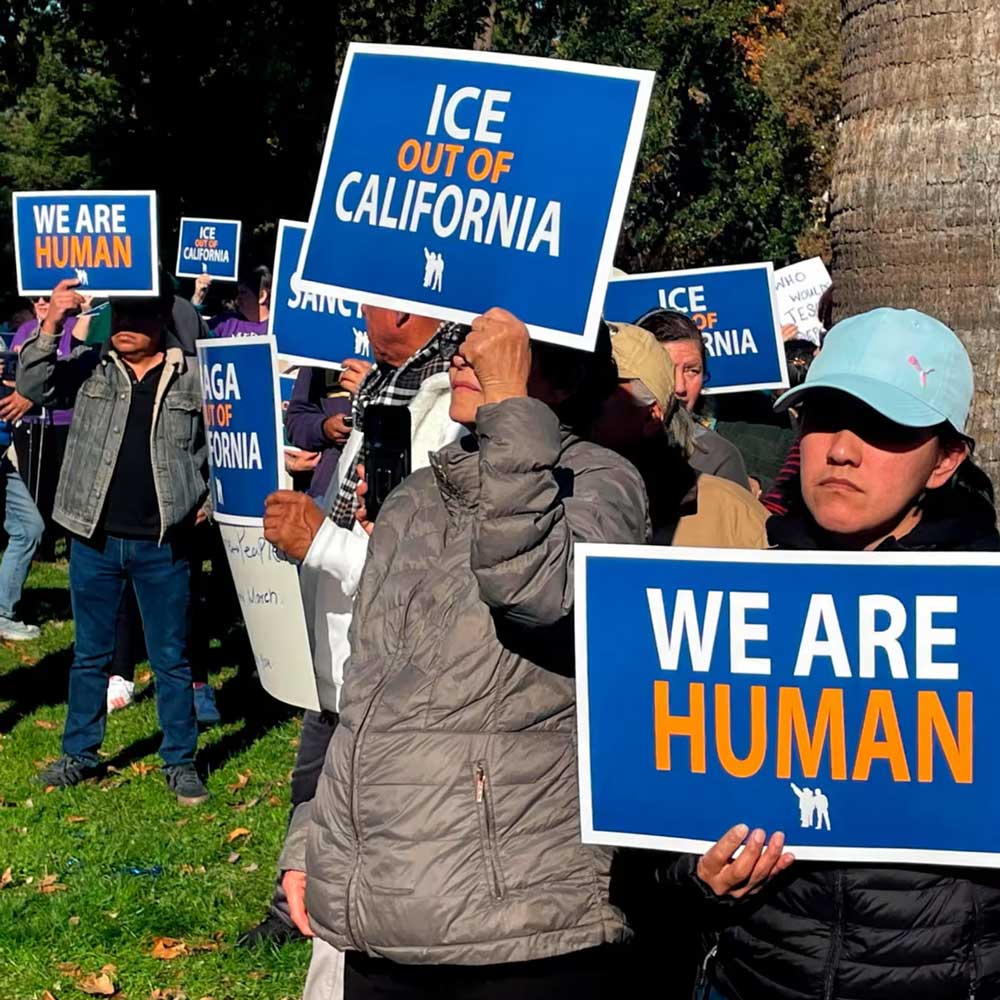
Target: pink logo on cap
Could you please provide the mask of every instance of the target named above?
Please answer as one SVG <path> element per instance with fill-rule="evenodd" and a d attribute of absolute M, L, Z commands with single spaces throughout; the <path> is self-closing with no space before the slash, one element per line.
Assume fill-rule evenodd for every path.
<path fill-rule="evenodd" d="M 915 354 L 908 357 L 908 363 L 918 371 L 922 388 L 927 388 L 927 376 L 930 374 L 936 372 L 934 368 L 924 370 Z"/>

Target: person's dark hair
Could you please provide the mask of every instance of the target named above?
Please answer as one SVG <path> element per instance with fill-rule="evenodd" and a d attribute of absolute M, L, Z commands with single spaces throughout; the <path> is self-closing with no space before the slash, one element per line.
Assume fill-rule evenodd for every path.
<path fill-rule="evenodd" d="M 175 291 L 175 281 L 172 275 L 161 268 L 159 275 L 159 295 L 154 297 L 115 297 L 110 300 L 112 311 L 135 317 L 148 317 L 156 315 L 161 317 L 167 322 L 171 321 Z"/>
<path fill-rule="evenodd" d="M 242 269 L 238 277 L 238 283 L 243 285 L 259 296 L 261 291 L 270 291 L 272 282 L 272 273 L 268 266 L 262 264 L 255 267 Z"/>
<path fill-rule="evenodd" d="M 790 389 L 796 388 L 804 383 L 810 366 L 815 357 L 816 347 L 812 342 L 796 338 L 785 342 L 784 345 Z"/>
<path fill-rule="evenodd" d="M 612 355 L 610 330 L 602 319 L 593 352 L 536 341 L 532 343 L 532 355 L 541 375 L 550 386 L 569 395 L 555 410 L 561 422 L 580 435 L 587 433 L 599 414 L 605 400 L 618 385 L 618 372 Z"/>
<path fill-rule="evenodd" d="M 27 322 L 35 320 L 35 313 L 33 308 L 23 308 L 14 312 L 10 320 L 11 329 L 17 330 L 22 325 Z"/>
<path fill-rule="evenodd" d="M 834 287 L 832 283 L 822 294 L 817 305 L 817 317 L 823 328 L 827 333 L 833 325 Z"/>
<path fill-rule="evenodd" d="M 690 340 L 698 344 L 706 379 L 708 375 L 706 346 L 695 322 L 689 316 L 673 310 L 656 309 L 648 312 L 636 320 L 636 324 L 651 333 L 658 342 L 665 343 Z"/>

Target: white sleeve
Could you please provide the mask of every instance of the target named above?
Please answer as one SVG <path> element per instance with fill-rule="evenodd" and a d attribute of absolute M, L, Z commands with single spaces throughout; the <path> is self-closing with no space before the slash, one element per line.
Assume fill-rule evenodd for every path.
<path fill-rule="evenodd" d="M 359 584 L 367 553 L 368 535 L 359 525 L 349 530 L 339 526 L 327 517 L 323 522 L 303 560 L 303 575 L 324 574 L 338 580 L 345 596 L 352 598 Z"/>

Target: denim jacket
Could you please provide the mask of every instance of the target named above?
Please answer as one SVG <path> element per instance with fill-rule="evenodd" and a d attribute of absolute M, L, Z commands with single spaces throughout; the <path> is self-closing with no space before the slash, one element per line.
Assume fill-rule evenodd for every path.
<path fill-rule="evenodd" d="M 57 359 L 58 337 L 38 332 L 26 341 L 18 358 L 17 391 L 32 401 L 51 408 L 75 408 L 54 504 L 53 519 L 72 533 L 88 538 L 93 536 L 101 520 L 131 404 L 132 380 L 121 359 L 109 343 L 100 349 L 80 343 L 67 358 Z M 207 448 L 203 422 L 201 386 L 197 360 L 175 346 L 167 346 L 164 370 L 157 388 L 150 444 L 152 468 L 161 521 L 161 543 L 169 530 L 187 519 L 206 496 Z"/>

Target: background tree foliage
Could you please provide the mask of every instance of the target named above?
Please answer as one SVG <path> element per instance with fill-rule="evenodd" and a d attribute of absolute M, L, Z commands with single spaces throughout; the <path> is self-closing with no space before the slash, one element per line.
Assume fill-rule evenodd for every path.
<path fill-rule="evenodd" d="M 107 186 L 158 190 L 164 261 L 171 265 L 178 219 L 183 212 L 244 219 L 248 259 L 271 260 L 276 219 L 307 217 L 342 59 L 351 39 L 486 49 L 655 69 L 657 81 L 617 261 L 629 272 L 765 259 L 781 263 L 826 246 L 824 211 L 839 83 L 837 0 L 361 0 L 309 7 L 269 0 L 152 0 L 134 4 L 74 0 L 14 1 L 0 30 L 0 231 L 6 306 L 13 294 L 9 191 L 26 188 Z"/>

